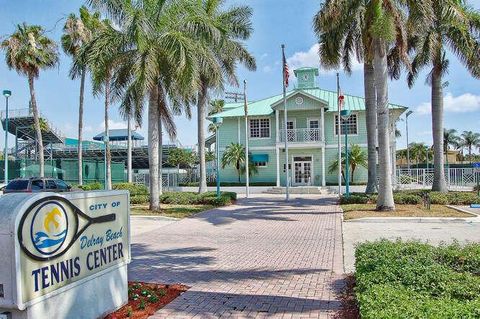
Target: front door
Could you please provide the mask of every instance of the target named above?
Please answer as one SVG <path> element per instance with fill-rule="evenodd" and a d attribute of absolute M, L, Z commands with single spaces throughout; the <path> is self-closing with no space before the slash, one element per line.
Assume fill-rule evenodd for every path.
<path fill-rule="evenodd" d="M 312 185 L 312 177 L 311 179 L 312 173 L 312 162 L 311 157 L 295 157 L 294 160 L 294 185 L 297 186 L 307 186 Z"/>

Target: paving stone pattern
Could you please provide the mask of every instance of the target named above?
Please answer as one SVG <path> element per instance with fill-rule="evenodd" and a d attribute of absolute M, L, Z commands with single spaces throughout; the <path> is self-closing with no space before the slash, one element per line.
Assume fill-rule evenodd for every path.
<path fill-rule="evenodd" d="M 258 195 L 254 198 L 239 200 L 236 205 L 214 210 L 147 232 L 132 236 L 132 250 L 133 260 L 129 270 L 129 280 L 185 284 L 191 287 L 188 291 L 155 314 L 153 318 L 331 318 L 340 305 L 335 295 L 343 288 L 343 266 L 340 210 L 333 197 L 304 196 L 285 202 L 282 196 L 272 197 Z"/>

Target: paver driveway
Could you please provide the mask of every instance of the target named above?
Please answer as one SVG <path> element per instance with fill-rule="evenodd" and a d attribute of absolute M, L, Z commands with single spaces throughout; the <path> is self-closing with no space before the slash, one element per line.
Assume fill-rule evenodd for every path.
<path fill-rule="evenodd" d="M 236 205 L 214 210 L 146 232 L 132 236 L 132 250 L 133 260 L 129 270 L 129 279 L 146 281 L 170 283 L 181 283 L 191 286 L 189 290 L 166 307 L 155 314 L 154 318 L 313 318 L 330 318 L 340 304 L 336 299 L 336 292 L 343 287 L 342 273 L 343 269 L 340 211 L 333 197 L 316 197 L 311 195 L 293 199 L 287 203 L 280 197 L 267 197 L 258 195 L 254 198 L 239 200 Z"/>

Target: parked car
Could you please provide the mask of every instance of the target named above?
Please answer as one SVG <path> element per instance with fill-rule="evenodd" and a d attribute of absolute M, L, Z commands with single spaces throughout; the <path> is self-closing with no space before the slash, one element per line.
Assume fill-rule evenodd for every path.
<path fill-rule="evenodd" d="M 10 193 L 33 192 L 69 192 L 72 187 L 60 179 L 46 178 L 41 178 L 35 177 L 33 178 L 26 178 L 16 179 L 9 182 L 5 187 L 3 191 L 5 194 Z"/>

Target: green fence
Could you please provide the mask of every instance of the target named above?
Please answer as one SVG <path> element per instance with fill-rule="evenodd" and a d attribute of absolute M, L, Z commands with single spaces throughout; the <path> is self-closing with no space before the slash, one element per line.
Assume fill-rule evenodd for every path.
<path fill-rule="evenodd" d="M 54 160 L 45 160 L 45 176 L 50 177 L 64 179 L 67 183 L 75 185 L 79 184 L 78 177 L 78 160 L 74 159 L 54 159 Z M 38 162 L 30 160 L 19 160 L 15 161 L 9 161 L 8 169 L 9 175 L 8 173 L 9 180 L 17 178 L 25 178 L 39 176 L 39 166 Z M 105 169 L 103 160 L 83 160 L 83 183 L 86 184 L 96 182 L 104 183 L 104 175 Z M 125 181 L 125 166 L 123 162 L 111 162 L 112 179 L 112 183 L 119 183 Z M 4 161 L 0 159 L 0 181 L 4 181 Z"/>

